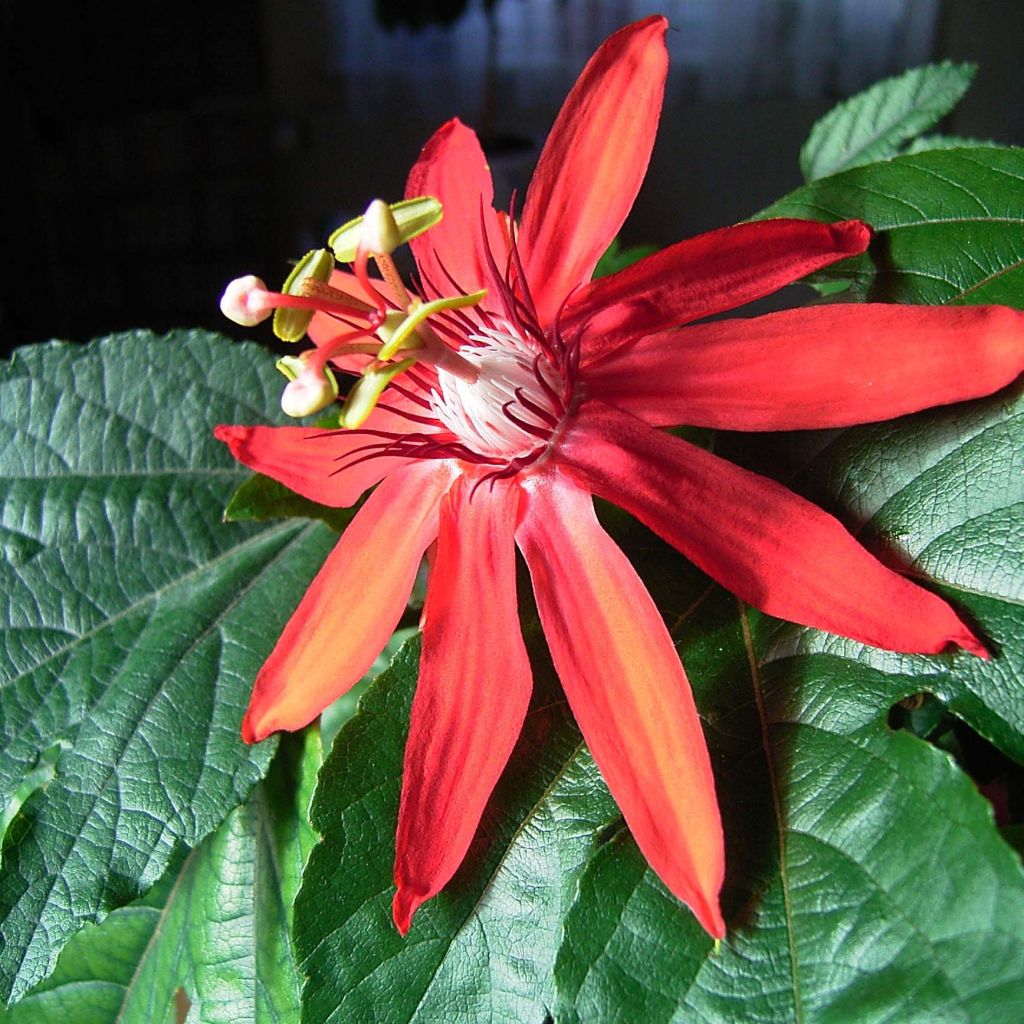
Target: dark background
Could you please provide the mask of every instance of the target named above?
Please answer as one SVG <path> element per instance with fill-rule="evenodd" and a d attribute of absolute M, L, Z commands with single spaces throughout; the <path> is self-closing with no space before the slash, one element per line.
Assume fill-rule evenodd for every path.
<path fill-rule="evenodd" d="M 564 0 L 440 0 L 412 5 L 383 0 L 217 2 L 203 4 L 10 4 L 2 6 L 5 164 L 2 210 L 7 269 L 0 287 L 0 349 L 53 337 L 80 340 L 130 327 L 206 326 L 245 335 L 218 315 L 217 299 L 228 278 L 254 271 L 276 286 L 294 259 L 376 196 L 399 199 L 408 167 L 433 129 L 455 113 L 480 131 L 498 182 L 499 201 L 523 186 L 563 95 L 595 46 L 617 26 L 658 10 L 670 16 L 673 63 L 662 127 L 645 188 L 624 233 L 624 241 L 662 244 L 745 217 L 799 184 L 798 150 L 813 122 L 837 100 L 906 67 L 941 58 L 974 60 L 982 66 L 973 89 L 943 130 L 1014 144 L 1024 143 L 1023 2 L 1013 0 L 682 0 L 653 3 Z"/>

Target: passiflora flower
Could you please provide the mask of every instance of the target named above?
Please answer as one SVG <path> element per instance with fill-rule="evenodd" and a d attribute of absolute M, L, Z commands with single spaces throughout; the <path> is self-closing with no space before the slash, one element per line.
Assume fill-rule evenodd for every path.
<path fill-rule="evenodd" d="M 880 563 L 833 517 L 776 483 L 658 429 L 675 424 L 754 431 L 838 426 L 873 421 L 992 392 L 1022 371 L 1024 315 L 1006 308 L 835 305 L 695 324 L 867 248 L 870 232 L 864 224 L 779 220 L 740 224 L 679 243 L 611 276 L 591 281 L 595 265 L 623 223 L 644 176 L 660 111 L 667 66 L 664 18 L 651 16 L 616 33 L 594 55 L 571 92 L 544 147 L 519 219 L 494 212 L 488 167 L 474 133 L 454 119 L 433 135 L 408 178 L 408 200 L 390 207 L 379 202 L 332 237 L 333 252 L 355 272 L 339 271 L 326 248 L 308 255 L 278 294 L 251 277 L 232 284 L 223 301 L 227 313 L 248 324 L 274 313 L 279 335 L 295 339 L 308 330 L 317 347 L 287 363 L 286 410 L 303 416 L 335 400 L 329 365 L 359 375 L 340 411 L 345 430 L 225 425 L 216 432 L 241 462 L 322 504 L 346 507 L 376 485 L 318 574 L 258 677 L 242 731 L 247 742 L 306 725 L 365 674 L 404 611 L 422 556 L 436 540 L 423 619 L 423 651 L 406 752 L 397 835 L 394 919 L 404 934 L 416 909 L 448 883 L 466 853 L 489 796 L 516 742 L 531 695 L 531 672 L 516 613 L 515 546 L 525 557 L 548 646 L 569 703 L 598 766 L 649 864 L 713 937 L 725 934 L 718 898 L 724 871 L 723 838 L 708 755 L 687 678 L 661 617 L 629 561 L 597 522 L 593 494 L 628 510 L 742 600 L 768 613 L 895 651 L 933 653 L 957 647 L 986 658 L 985 647 L 944 600 Z M 410 295 L 389 254 L 407 241 L 416 259 L 418 283 Z"/>

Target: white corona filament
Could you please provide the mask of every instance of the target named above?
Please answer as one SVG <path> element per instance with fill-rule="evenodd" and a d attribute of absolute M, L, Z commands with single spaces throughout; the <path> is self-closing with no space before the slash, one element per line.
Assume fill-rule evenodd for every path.
<path fill-rule="evenodd" d="M 472 384 L 442 370 L 438 370 L 438 390 L 431 392 L 431 403 L 436 417 L 471 450 L 485 456 L 509 460 L 526 455 L 545 445 L 546 439 L 520 426 L 515 420 L 530 424 L 549 436 L 553 431 L 552 423 L 523 403 L 521 398 L 558 420 L 564 411 L 537 377 L 540 373 L 550 392 L 561 393 L 559 374 L 545 358 L 536 359 L 536 353 L 508 322 L 498 320 L 495 328 L 483 327 L 467 339 L 472 343 L 459 348 L 459 355 L 479 368 L 479 377 Z"/>

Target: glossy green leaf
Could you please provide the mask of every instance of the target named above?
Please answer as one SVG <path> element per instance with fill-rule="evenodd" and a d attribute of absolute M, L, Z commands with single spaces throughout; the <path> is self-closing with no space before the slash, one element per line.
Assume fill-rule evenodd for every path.
<path fill-rule="evenodd" d="M 814 125 L 800 153 L 800 167 L 806 181 L 810 181 L 896 155 L 902 145 L 932 126 L 953 109 L 968 89 L 976 71 L 976 66 L 945 61 L 939 64 L 927 65 L 879 82 L 835 107 Z"/>
<path fill-rule="evenodd" d="M 993 822 L 989 806 L 947 755 L 908 733 L 892 733 L 886 719 L 893 703 L 923 689 L 934 693 L 1003 749 L 1024 759 L 1024 624 L 1021 607 L 1024 407 L 1001 395 L 889 424 L 827 434 L 777 435 L 770 447 L 720 434 L 716 450 L 758 467 L 785 471 L 798 489 L 844 517 L 873 549 L 943 590 L 978 627 L 999 655 L 989 664 L 969 656 L 915 657 L 890 654 L 750 613 L 617 509 L 603 508 L 603 518 L 643 574 L 677 640 L 707 726 L 727 828 L 729 941 L 718 954 L 688 912 L 651 876 L 628 836 L 606 834 L 615 808 L 588 760 L 561 737 L 575 734 L 569 722 L 524 740 L 465 867 L 447 890 L 421 910 L 404 944 L 390 926 L 391 854 L 405 723 L 413 682 L 413 651 L 371 689 L 325 767 L 313 819 L 326 838 L 312 858 L 297 908 L 297 943 L 309 981 L 304 993 L 306 1022 L 430 1020 L 460 1008 L 468 1019 L 542 1021 L 547 1007 L 557 1020 L 848 1021 L 998 1020 L 997 1010 L 1024 995 L 1024 874 Z M 571 893 L 582 856 L 599 844 L 570 914 L 550 993 L 551 943 L 566 908 L 546 867 L 548 844 L 571 853 L 563 881 Z M 544 830 L 532 816 L 555 797 L 561 806 Z M 575 781 L 571 795 L 560 793 L 559 772 Z M 556 707 L 540 697 L 545 716 Z"/>
<path fill-rule="evenodd" d="M 180 1003 L 191 1005 L 190 1021 L 212 1024 L 241 1022 L 285 1024 L 299 1020 L 299 980 L 289 938 L 291 908 L 303 865 L 315 838 L 306 818 L 316 772 L 321 762 L 319 738 L 315 730 L 284 740 L 268 776 L 246 804 L 233 811 L 221 827 L 181 861 L 143 900 L 112 912 L 100 926 L 83 929 L 64 948 L 54 973 L 8 1012 L 0 1011 L 0 1024 L 43 1024 L 63 1020 L 84 1024 L 173 1024 Z"/>
<path fill-rule="evenodd" d="M 49 785 L 29 796 L 6 837 L 0 887 L 0 995 L 17 998 L 51 972 L 61 948 L 79 927 L 136 898 L 160 877 L 181 845 L 195 846 L 239 804 L 265 772 L 275 744 L 246 747 L 238 730 L 254 676 L 283 624 L 335 537 L 321 525 L 299 522 L 262 526 L 221 523 L 221 510 L 246 474 L 211 435 L 215 423 L 262 420 L 280 386 L 270 360 L 262 350 L 192 330 L 159 337 L 144 333 L 117 335 L 83 347 L 54 343 L 19 350 L 0 374 L 0 529 L 6 557 L 0 565 L 0 730 L 0 805 L 6 805 L 47 748 L 65 743 Z"/>
<path fill-rule="evenodd" d="M 758 217 L 793 217 L 829 221 L 859 218 L 871 225 L 876 235 L 867 253 L 834 265 L 814 277 L 820 281 L 852 281 L 852 295 L 871 301 L 938 303 L 997 303 L 1020 306 L 1024 288 L 1024 149 L 981 148 L 936 150 L 855 169 L 802 187 L 760 213 Z"/>
<path fill-rule="evenodd" d="M 553 999 L 551 970 L 558 945 L 561 919 L 571 900 L 576 874 L 593 845 L 595 831 L 617 813 L 547 672 L 540 672 L 532 712 L 463 867 L 443 893 L 419 910 L 407 938 L 401 939 L 391 921 L 393 845 L 404 744 L 418 663 L 419 641 L 414 639 L 401 650 L 391 669 L 379 678 L 361 700 L 358 714 L 343 727 L 323 768 L 313 804 L 312 824 L 324 837 L 312 854 L 296 906 L 295 942 L 307 982 L 303 992 L 304 1024 L 350 1021 L 405 1022 L 461 1019 L 541 1024 Z"/>
<path fill-rule="evenodd" d="M 821 435 L 778 435 L 763 443 L 720 436 L 719 450 L 755 466 L 789 467 L 796 489 L 839 514 L 873 551 L 940 590 L 977 626 L 996 654 L 990 663 L 962 654 L 926 658 L 894 654 L 759 616 L 716 587 L 695 596 L 692 612 L 675 632 L 706 723 L 726 829 L 728 873 L 723 899 L 730 934 L 719 951 L 649 871 L 628 835 L 620 832 L 589 864 L 567 922 L 556 968 L 558 1021 L 816 1022 L 1010 1022 L 1024 1001 L 1024 871 L 994 823 L 991 807 L 946 753 L 886 724 L 891 705 L 918 691 L 932 692 L 1010 755 L 1024 762 L 1024 471 L 1024 400 L 1001 395 L 893 423 Z"/>
<path fill-rule="evenodd" d="M 254 474 L 237 488 L 228 503 L 223 517 L 226 522 L 240 522 L 249 521 L 264 522 L 277 519 L 300 518 L 320 520 L 339 533 L 348 525 L 358 508 L 337 508 L 321 505 L 297 494 L 278 482 L 261 474 Z"/>

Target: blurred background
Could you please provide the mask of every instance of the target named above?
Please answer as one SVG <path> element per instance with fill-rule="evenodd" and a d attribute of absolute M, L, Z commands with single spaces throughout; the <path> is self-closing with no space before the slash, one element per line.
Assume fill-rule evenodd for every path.
<path fill-rule="evenodd" d="M 400 199 L 407 170 L 433 129 L 455 114 L 478 130 L 494 170 L 500 203 L 523 188 L 559 104 L 591 52 L 614 28 L 653 12 L 669 16 L 672 68 L 660 133 L 646 185 L 622 236 L 625 243 L 664 243 L 745 218 L 799 184 L 798 151 L 813 122 L 838 100 L 902 69 L 942 58 L 977 61 L 981 73 L 945 131 L 1012 144 L 1024 144 L 1024 76 L 1021 72 L 1022 0 L 559 0 L 309 0 L 217 0 L 213 3 L 32 5 L 3 2 L 5 181 L 1 196 L 8 269 L 0 288 L 0 348 L 57 337 L 76 341 L 130 327 L 205 326 L 244 336 L 216 310 L 226 280 L 253 271 L 277 287 L 296 258 L 376 197 Z"/>

